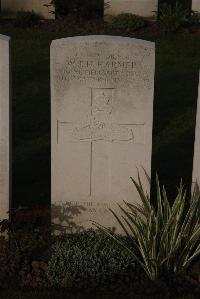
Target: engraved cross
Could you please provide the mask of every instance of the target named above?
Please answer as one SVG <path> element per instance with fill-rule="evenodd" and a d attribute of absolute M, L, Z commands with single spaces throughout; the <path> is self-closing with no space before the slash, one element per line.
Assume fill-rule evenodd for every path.
<path fill-rule="evenodd" d="M 100 89 L 91 89 L 90 113 L 84 123 L 77 124 L 72 122 L 62 121 L 57 121 L 57 134 L 60 125 L 68 125 L 69 129 L 69 135 L 71 141 L 79 141 L 90 142 L 90 177 L 89 196 L 93 195 L 92 194 L 92 180 L 93 158 L 93 143 L 101 140 L 113 143 L 114 142 L 125 142 L 144 143 L 144 124 L 126 123 L 117 123 L 117 124 L 112 121 L 112 107 L 113 95 L 114 89 L 108 88 L 104 88 Z M 142 136 L 143 140 L 138 140 L 137 136 Z M 57 141 L 58 143 L 58 136 Z"/>

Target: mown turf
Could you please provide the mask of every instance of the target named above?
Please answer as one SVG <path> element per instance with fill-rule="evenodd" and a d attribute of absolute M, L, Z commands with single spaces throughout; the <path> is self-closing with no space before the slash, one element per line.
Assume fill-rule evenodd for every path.
<path fill-rule="evenodd" d="M 155 92 L 154 127 L 153 148 L 153 173 L 157 170 L 163 183 L 165 183 L 170 194 L 174 195 L 177 185 L 182 177 L 189 191 L 190 190 L 193 158 L 194 134 L 195 128 L 196 108 L 198 85 L 200 62 L 200 37 L 189 35 L 180 34 L 175 36 L 162 38 L 157 41 L 157 58 L 156 69 Z"/>
<path fill-rule="evenodd" d="M 50 203 L 50 110 L 49 49 L 51 40 L 56 38 L 75 35 L 75 33 L 53 33 L 29 30 L 11 29 L 0 33 L 9 34 L 12 38 L 12 61 L 13 83 L 13 205 L 31 205 L 45 203 Z M 183 33 L 170 36 L 164 35 L 158 38 L 152 36 L 147 38 L 156 41 L 156 63 L 153 146 L 153 157 L 152 161 L 153 175 L 158 171 L 162 183 L 166 184 L 169 194 L 173 196 L 181 176 L 189 191 L 191 182 L 195 120 L 198 79 L 198 74 L 200 66 L 200 36 Z"/>

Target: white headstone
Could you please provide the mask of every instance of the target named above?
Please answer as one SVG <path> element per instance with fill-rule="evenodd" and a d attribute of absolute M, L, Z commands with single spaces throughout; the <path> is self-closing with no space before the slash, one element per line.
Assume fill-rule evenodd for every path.
<path fill-rule="evenodd" d="M 10 96 L 11 98 L 10 91 L 10 38 L 6 36 L 0 35 L 0 219 L 8 218 L 8 213 L 10 205 L 10 193 L 11 195 L 10 188 L 11 188 L 10 183 Z"/>
<path fill-rule="evenodd" d="M 158 0 L 107 0 L 103 0 L 109 5 L 105 5 L 105 15 L 116 15 L 122 13 L 132 13 L 141 16 L 147 17 L 151 17 L 155 15 L 155 11 L 157 11 L 158 5 Z"/>
<path fill-rule="evenodd" d="M 195 143 L 194 149 L 194 153 L 193 170 L 193 188 L 195 184 L 197 182 L 200 189 L 200 80 L 199 83 L 199 95 L 197 104 L 197 108 L 196 125 Z"/>
<path fill-rule="evenodd" d="M 200 12 L 200 0 L 192 0 L 192 10 L 195 11 Z"/>
<path fill-rule="evenodd" d="M 53 41 L 51 47 L 52 132 L 52 215 L 54 223 L 77 225 L 86 228 L 92 225 L 88 220 L 94 220 L 110 227 L 115 226 L 114 220 L 107 208 L 115 209 L 117 203 L 125 201 L 138 202 L 139 197 L 130 179 L 131 176 L 137 178 L 137 167 L 143 166 L 147 172 L 151 173 L 152 124 L 153 118 L 154 69 L 155 65 L 155 48 L 154 43 L 131 38 L 107 36 L 87 36 L 62 39 Z M 148 183 L 145 189 L 149 190 Z"/>

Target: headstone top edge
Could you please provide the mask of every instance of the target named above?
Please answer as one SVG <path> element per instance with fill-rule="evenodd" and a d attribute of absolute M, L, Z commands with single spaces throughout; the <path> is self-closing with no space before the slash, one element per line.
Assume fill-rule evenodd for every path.
<path fill-rule="evenodd" d="M 71 43 L 84 42 L 107 42 L 114 43 L 118 42 L 120 44 L 127 43 L 135 45 L 144 45 L 149 48 L 155 49 L 155 43 L 153 42 L 148 41 L 140 39 L 133 38 L 120 36 L 104 35 L 90 35 L 86 36 L 78 36 L 63 38 L 52 40 L 51 47 L 58 47 L 62 45 L 66 45 Z"/>
<path fill-rule="evenodd" d="M 0 40 L 7 41 L 9 42 L 11 39 L 11 37 L 4 35 L 0 34 Z"/>

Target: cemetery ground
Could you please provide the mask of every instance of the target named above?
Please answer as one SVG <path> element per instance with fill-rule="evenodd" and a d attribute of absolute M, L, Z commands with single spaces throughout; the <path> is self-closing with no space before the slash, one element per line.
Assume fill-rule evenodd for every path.
<path fill-rule="evenodd" d="M 50 206 L 50 92 L 49 47 L 52 40 L 63 37 L 91 34 L 104 34 L 104 29 L 100 26 L 91 24 L 87 29 L 79 27 L 79 28 L 60 30 L 56 33 L 49 30 L 30 29 L 24 30 L 6 26 L 0 27 L 2 33 L 12 37 L 13 111 L 13 207 L 23 206 L 27 207 L 36 206 Z M 200 34 L 196 33 L 182 32 L 171 35 L 161 33 L 155 35 L 153 31 L 149 33 L 141 32 L 141 34 L 117 32 L 117 35 L 135 37 L 156 42 L 156 64 L 155 87 L 153 144 L 153 155 L 152 159 L 153 173 L 152 178 L 158 172 L 161 182 L 165 184 L 168 194 L 173 197 L 181 177 L 189 193 L 191 182 L 193 149 L 194 139 L 197 91 L 200 61 Z M 35 293 L 5 292 L 1 294 L 2 299 L 15 299 L 42 298 L 45 294 Z M 45 292 L 46 298 L 65 298 L 62 294 Z M 116 34 L 116 32 L 106 30 L 105 34 Z M 162 289 L 162 285 L 156 285 L 157 290 Z M 180 284 L 188 284 L 181 280 Z"/>

